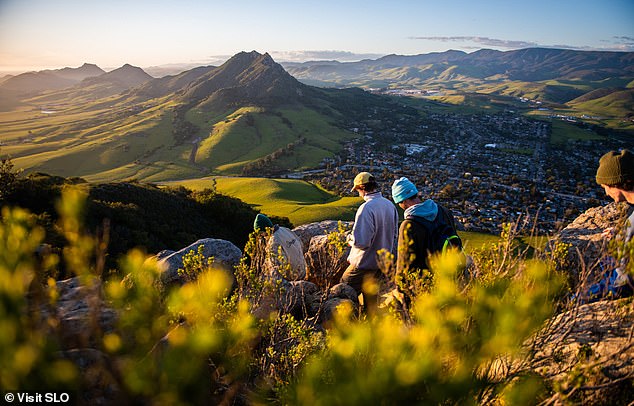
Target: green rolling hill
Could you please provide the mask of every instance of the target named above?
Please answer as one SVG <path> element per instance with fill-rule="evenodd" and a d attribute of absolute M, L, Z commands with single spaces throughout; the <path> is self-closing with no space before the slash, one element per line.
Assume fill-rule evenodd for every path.
<path fill-rule="evenodd" d="M 542 107 L 557 109 L 564 107 L 577 116 L 590 115 L 603 117 L 603 124 L 610 127 L 625 128 L 634 128 L 631 118 L 634 107 L 626 89 L 631 88 L 634 77 L 634 53 L 616 52 L 595 52 L 553 49 L 531 48 L 505 52 L 490 50 L 481 50 L 468 54 L 460 51 L 406 56 L 390 55 L 378 59 L 344 63 L 309 62 L 283 64 L 290 73 L 305 83 L 316 83 L 322 86 L 358 86 L 364 88 L 380 88 L 384 90 L 403 89 L 416 89 L 440 93 L 439 100 L 459 104 L 471 94 L 483 94 L 516 98 L 524 98 L 540 102 Z M 580 99 L 607 88 L 614 88 L 623 92 L 593 103 L 581 103 Z"/>
<path fill-rule="evenodd" d="M 11 156 L 17 166 L 31 172 L 44 172 L 64 176 L 79 176 L 91 181 L 100 181 L 133 179 L 151 181 L 188 178 L 213 174 L 274 174 L 316 166 L 323 159 L 339 152 L 344 142 L 357 136 L 345 129 L 344 123 L 362 114 L 367 105 L 382 107 L 395 104 L 387 98 L 355 90 L 319 89 L 302 84 L 287 73 L 266 54 L 242 52 L 218 67 L 200 67 L 174 76 L 152 79 L 140 69 L 127 65 L 115 71 L 86 79 L 68 88 L 47 91 L 22 99 L 13 108 L 0 111 L 2 152 Z"/>
<path fill-rule="evenodd" d="M 299 81 L 345 86 L 378 87 L 397 89 L 435 89 L 440 92 L 432 97 L 444 103 L 461 104 L 462 108 L 519 109 L 538 115 L 547 115 L 554 111 L 590 117 L 593 123 L 625 129 L 632 128 L 634 68 L 634 54 L 610 52 L 601 53 L 544 49 L 527 49 L 508 52 L 483 50 L 469 54 L 457 51 L 411 56 L 388 55 L 382 58 L 351 63 L 325 62 L 285 65 L 288 72 L 267 54 L 241 52 L 220 66 L 202 66 L 174 75 L 154 79 L 141 69 L 127 65 L 108 73 L 93 65 L 19 75 L 5 79 L 0 84 L 0 141 L 3 155 L 10 155 L 17 166 L 29 172 L 44 172 L 65 176 L 80 176 L 90 181 L 127 180 L 161 181 L 215 175 L 271 176 L 312 167 L 341 151 L 343 143 L 359 136 L 349 129 L 365 119 L 369 111 L 383 110 L 397 117 L 400 107 L 410 102 L 354 89 L 317 88 Z M 550 110 L 542 111 L 519 102 L 520 97 L 539 101 Z"/>

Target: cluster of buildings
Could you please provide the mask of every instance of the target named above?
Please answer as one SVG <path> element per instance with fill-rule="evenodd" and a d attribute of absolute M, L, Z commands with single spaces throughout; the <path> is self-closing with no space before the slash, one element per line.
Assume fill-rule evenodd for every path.
<path fill-rule="evenodd" d="M 599 157 L 610 149 L 618 149 L 619 145 L 609 139 L 601 140 L 569 140 L 561 145 L 551 142 L 551 128 L 548 122 L 531 119 L 510 111 L 488 114 L 463 114 L 426 112 L 398 118 L 375 111 L 368 119 L 351 123 L 350 128 L 362 136 L 349 143 L 338 158 L 325 160 L 319 170 L 299 175 L 341 195 L 349 195 L 350 183 L 356 172 L 367 171 L 373 173 L 381 185 L 385 196 L 389 196 L 393 180 L 404 175 L 416 183 L 423 196 L 431 198 L 450 208 L 465 230 L 498 233 L 504 223 L 519 223 L 530 232 L 548 235 L 559 230 L 588 208 L 602 204 L 604 200 L 603 191 L 593 180 Z"/>

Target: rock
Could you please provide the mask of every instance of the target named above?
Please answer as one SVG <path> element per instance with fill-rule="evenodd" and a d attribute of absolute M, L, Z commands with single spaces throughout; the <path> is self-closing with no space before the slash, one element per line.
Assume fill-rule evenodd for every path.
<path fill-rule="evenodd" d="M 350 285 L 344 283 L 340 283 L 329 289 L 328 299 L 334 298 L 338 298 L 347 299 L 351 301 L 358 306 L 359 304 L 358 294 L 356 292 Z"/>
<path fill-rule="evenodd" d="M 634 343 L 632 335 L 634 323 L 634 302 L 629 298 L 618 300 L 604 300 L 579 306 L 556 316 L 546 324 L 545 328 L 538 334 L 534 344 L 538 349 L 531 362 L 532 369 L 547 379 L 564 386 L 572 385 L 570 371 L 577 369 L 585 374 L 588 381 L 582 385 L 596 389 L 578 392 L 583 404 L 626 404 L 634 399 L 632 388 L 634 381 Z"/>
<path fill-rule="evenodd" d="M 72 398 L 74 404 L 108 405 L 113 404 L 122 404 L 126 400 L 121 397 L 122 393 L 116 380 L 110 371 L 112 362 L 107 355 L 100 351 L 90 348 L 83 348 L 64 351 L 60 355 L 74 363 L 78 369 L 81 377 L 81 389 L 75 392 L 76 398 Z"/>
<path fill-rule="evenodd" d="M 312 238 L 309 248 L 305 255 L 307 264 L 307 280 L 311 281 L 321 288 L 326 289 L 331 287 L 339 283 L 343 273 L 348 266 L 347 258 L 351 248 L 347 244 L 341 252 L 337 247 L 328 242 L 328 236 L 324 235 L 320 235 Z"/>
<path fill-rule="evenodd" d="M 101 345 L 101 334 L 113 331 L 117 318 L 117 314 L 114 309 L 109 308 L 104 304 L 100 280 L 95 277 L 88 278 L 82 282 L 80 276 L 56 282 L 56 288 L 59 296 L 57 301 L 53 306 L 47 305 L 41 307 L 41 311 L 44 318 L 51 317 L 58 322 L 58 329 L 62 348 L 67 349 Z"/>
<path fill-rule="evenodd" d="M 187 277 L 183 275 L 179 275 L 178 270 L 183 268 L 183 258 L 191 251 L 197 254 L 199 245 L 203 247 L 202 253 L 206 259 L 213 256 L 213 266 L 217 266 L 228 271 L 233 277 L 233 269 L 240 261 L 242 254 L 241 250 L 231 242 L 219 239 L 207 238 L 197 241 L 189 246 L 168 255 L 158 260 L 158 265 L 161 272 L 160 281 L 162 286 L 181 285 L 188 281 Z"/>
<path fill-rule="evenodd" d="M 156 254 L 155 258 L 157 261 L 165 258 L 174 253 L 176 251 L 170 250 L 162 250 Z"/>
<path fill-rule="evenodd" d="M 355 316 L 358 312 L 358 306 L 352 300 L 336 297 L 329 299 L 325 301 L 321 307 L 319 315 L 319 322 L 322 324 L 328 324 L 332 319 L 336 311 L 342 306 L 348 305 L 352 310 L 351 315 Z"/>
<path fill-rule="evenodd" d="M 610 203 L 605 206 L 590 208 L 579 216 L 556 236 L 554 240 L 571 245 L 568 250 L 567 261 L 570 265 L 568 270 L 576 284 L 584 281 L 579 281 L 582 271 L 594 269 L 601 258 L 605 256 L 608 239 L 602 233 L 608 228 L 625 225 L 627 204 Z M 593 280 L 597 277 L 593 273 L 586 276 Z"/>
<path fill-rule="evenodd" d="M 319 301 L 322 295 L 317 286 L 313 283 L 306 281 L 292 281 L 287 287 L 279 310 L 283 313 L 289 313 L 299 320 L 314 316 L 315 313 L 312 311 L 314 302 Z"/>
<path fill-rule="evenodd" d="M 329 220 L 311 223 L 296 227 L 292 231 L 299 237 L 302 242 L 303 251 L 306 253 L 309 248 L 311 239 L 316 236 L 322 235 L 326 235 L 339 229 L 339 221 Z M 351 230 L 353 222 L 341 222 L 342 226 L 347 230 Z"/>

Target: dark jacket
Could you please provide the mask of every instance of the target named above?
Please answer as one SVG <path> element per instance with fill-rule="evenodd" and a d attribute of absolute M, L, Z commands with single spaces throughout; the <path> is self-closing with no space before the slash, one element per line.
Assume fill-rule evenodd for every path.
<path fill-rule="evenodd" d="M 427 228 L 412 219 L 406 218 L 401 224 L 399 229 L 398 244 L 397 273 L 399 273 L 408 268 L 425 269 L 430 269 L 427 261 L 430 250 L 430 236 Z M 445 223 L 450 225 L 453 229 L 454 233 L 456 233 L 455 221 L 453 216 L 449 210 L 438 204 L 437 203 L 438 211 L 437 216 L 442 216 Z M 409 242 L 407 246 L 405 241 Z"/>

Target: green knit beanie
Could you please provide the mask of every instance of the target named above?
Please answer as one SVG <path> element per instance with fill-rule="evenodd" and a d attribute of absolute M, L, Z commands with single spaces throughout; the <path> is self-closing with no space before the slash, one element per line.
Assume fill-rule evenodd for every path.
<path fill-rule="evenodd" d="M 599 167 L 596 174 L 596 182 L 601 185 L 606 185 L 611 186 L 623 183 L 627 181 L 634 181 L 634 156 L 629 150 L 625 149 L 619 152 L 617 151 L 611 151 L 602 156 L 600 159 Z"/>
<path fill-rule="evenodd" d="M 254 222 L 254 230 L 257 231 L 261 230 L 263 231 L 268 227 L 273 227 L 273 223 L 271 221 L 266 215 L 262 214 L 257 214 L 257 215 Z"/>

